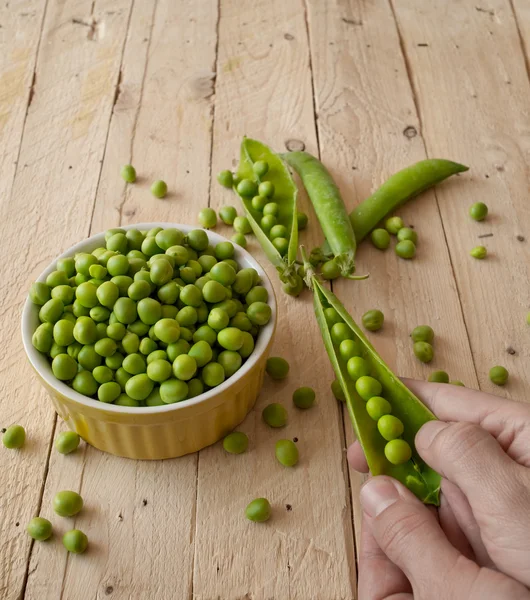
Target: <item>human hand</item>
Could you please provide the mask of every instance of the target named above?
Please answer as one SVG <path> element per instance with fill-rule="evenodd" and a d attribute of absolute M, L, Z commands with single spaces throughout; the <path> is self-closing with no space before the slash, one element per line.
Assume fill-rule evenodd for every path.
<path fill-rule="evenodd" d="M 423 425 L 415 440 L 417 451 L 428 464 L 443 476 L 441 505 L 438 511 L 428 508 L 395 479 L 383 476 L 371 478 L 362 488 L 363 524 L 359 562 L 359 600 L 387 599 L 402 600 L 414 598 L 423 600 L 530 599 L 530 593 L 525 586 L 530 586 L 530 405 L 455 386 L 406 380 L 406 385 L 423 400 L 440 419 Z M 360 446 L 356 441 L 348 450 L 348 460 L 354 469 L 363 472 L 369 471 Z"/>

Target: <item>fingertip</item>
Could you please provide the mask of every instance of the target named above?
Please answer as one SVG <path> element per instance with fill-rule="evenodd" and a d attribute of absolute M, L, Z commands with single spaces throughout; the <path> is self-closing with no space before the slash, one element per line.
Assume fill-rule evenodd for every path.
<path fill-rule="evenodd" d="M 420 454 L 424 451 L 428 451 L 433 442 L 438 435 L 449 426 L 448 424 L 443 421 L 436 420 L 432 420 L 425 423 L 418 431 L 415 438 L 415 445 L 417 450 Z"/>
<path fill-rule="evenodd" d="M 350 445 L 347 450 L 347 459 L 351 467 L 356 471 L 362 473 L 368 473 L 369 470 L 365 456 L 361 446 L 359 442 L 356 441 Z"/>

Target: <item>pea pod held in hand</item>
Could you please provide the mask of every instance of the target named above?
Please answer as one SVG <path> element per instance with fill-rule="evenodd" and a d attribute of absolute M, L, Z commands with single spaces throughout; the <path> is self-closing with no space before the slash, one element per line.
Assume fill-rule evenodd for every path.
<path fill-rule="evenodd" d="M 244 138 L 241 145 L 240 162 L 238 167 L 237 178 L 240 184 L 245 180 L 249 182 L 248 186 L 234 185 L 234 189 L 240 197 L 244 207 L 246 215 L 253 232 L 268 258 L 276 268 L 282 282 L 290 285 L 293 289 L 297 289 L 297 283 L 300 278 L 296 273 L 295 263 L 298 246 L 298 229 L 296 203 L 297 195 L 297 188 L 287 168 L 279 156 L 268 147 L 260 142 L 249 138 Z M 264 183 L 268 183 L 267 193 L 274 190 L 273 200 L 277 207 L 277 213 L 274 217 L 276 224 L 284 226 L 288 236 L 287 250 L 284 257 L 279 251 L 261 224 L 264 214 L 252 204 L 252 198 L 257 189 Z M 265 173 L 260 169 L 253 168 L 256 163 L 265 163 L 269 166 Z M 252 188 L 252 194 L 247 195 L 240 193 L 245 191 L 246 187 Z"/>
<path fill-rule="evenodd" d="M 356 242 L 355 235 L 339 190 L 325 166 L 317 158 L 306 152 L 301 151 L 284 154 L 283 158 L 300 176 L 314 207 L 328 244 L 334 256 L 334 260 L 340 269 L 340 274 L 344 277 L 351 277 L 355 271 L 355 262 Z"/>
<path fill-rule="evenodd" d="M 313 277 L 314 301 L 316 315 L 330 360 L 342 388 L 355 433 L 364 451 L 372 475 L 387 474 L 405 484 L 423 503 L 439 505 L 440 476 L 423 461 L 416 451 L 414 445 L 415 435 L 424 423 L 435 418 L 434 414 L 394 375 L 334 294 Z M 352 339 L 359 349 L 360 356 L 352 356 L 347 362 L 334 343 L 334 331 L 340 329 L 340 339 Z M 351 376 L 353 370 L 348 368 L 349 361 L 362 364 L 370 375 Z M 367 402 L 384 404 L 383 399 L 390 405 L 392 419 L 388 418 L 387 410 L 377 411 L 367 408 Z M 335 319 L 329 318 L 332 308 Z"/>

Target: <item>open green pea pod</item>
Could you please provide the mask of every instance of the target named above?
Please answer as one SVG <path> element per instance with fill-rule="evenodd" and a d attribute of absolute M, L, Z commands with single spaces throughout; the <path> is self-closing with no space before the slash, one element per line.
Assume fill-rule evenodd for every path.
<path fill-rule="evenodd" d="M 372 475 L 386 474 L 393 477 L 401 482 L 426 504 L 439 505 L 440 475 L 428 466 L 416 452 L 414 444 L 415 435 L 424 423 L 437 418 L 400 380 L 388 367 L 334 294 L 325 287 L 313 276 L 314 302 L 316 315 L 321 331 L 326 349 L 337 377 L 343 389 L 349 414 L 357 437 L 364 451 Z M 379 432 L 377 422 L 367 413 L 367 404 L 357 392 L 355 384 L 348 374 L 346 362 L 335 347 L 330 332 L 331 328 L 326 319 L 324 310 L 329 307 L 333 308 L 351 332 L 351 339 L 360 342 L 362 358 L 369 364 L 370 376 L 378 380 L 382 387 L 381 395 L 391 404 L 391 413 L 403 423 L 403 432 L 400 437 L 408 443 L 412 452 L 411 458 L 402 464 L 392 464 L 385 456 L 386 441 Z"/>
<path fill-rule="evenodd" d="M 292 290 L 302 290 L 301 281 L 296 272 L 295 262 L 298 246 L 298 229 L 296 204 L 297 196 L 297 188 L 288 169 L 280 157 L 267 146 L 259 141 L 248 138 L 244 138 L 241 145 L 240 158 L 237 174 L 239 180 L 248 179 L 258 184 L 267 181 L 272 183 L 274 187 L 274 196 L 270 199 L 278 205 L 277 224 L 284 226 L 289 233 L 288 246 L 286 254 L 282 256 L 260 224 L 263 214 L 252 206 L 252 197 L 238 193 L 236 184 L 233 188 L 239 196 L 243 204 L 247 218 L 257 239 L 271 263 L 275 266 L 282 282 Z M 260 177 L 255 172 L 253 165 L 259 161 L 264 161 L 269 165 L 266 173 Z"/>

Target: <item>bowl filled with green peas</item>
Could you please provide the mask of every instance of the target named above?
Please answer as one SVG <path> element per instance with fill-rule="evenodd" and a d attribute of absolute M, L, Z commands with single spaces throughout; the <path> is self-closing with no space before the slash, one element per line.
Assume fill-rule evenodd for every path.
<path fill-rule="evenodd" d="M 51 263 L 31 286 L 22 316 L 22 338 L 29 361 L 50 395 L 57 413 L 86 441 L 100 450 L 135 459 L 159 459 L 175 457 L 196 451 L 219 440 L 244 419 L 259 395 L 276 324 L 276 301 L 271 283 L 261 266 L 244 249 L 213 232 L 181 224 L 147 223 L 112 229 L 76 244 Z"/>

